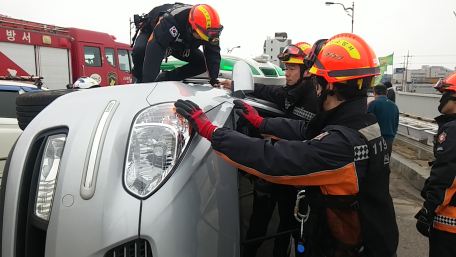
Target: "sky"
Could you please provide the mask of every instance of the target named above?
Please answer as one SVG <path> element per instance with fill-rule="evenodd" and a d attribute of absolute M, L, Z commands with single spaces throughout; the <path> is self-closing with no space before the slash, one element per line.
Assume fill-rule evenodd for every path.
<path fill-rule="evenodd" d="M 456 0 L 355 0 L 354 25 L 354 33 L 363 38 L 374 50 L 379 58 L 394 53 L 394 65 L 388 69 L 390 74 L 393 68 L 404 67 L 404 57 L 409 52 L 409 69 L 419 68 L 423 65 L 445 66 L 450 69 L 456 69 L 456 15 L 452 12 L 456 10 Z M 303 41 L 312 44 L 318 39 L 331 37 L 337 34 L 351 31 L 351 19 L 340 5 L 325 6 L 326 0 L 288 0 L 276 1 L 240 0 L 206 0 L 202 2 L 184 2 L 190 4 L 205 3 L 215 8 L 219 13 L 224 29 L 220 38 L 222 54 L 226 54 L 228 47 L 241 46 L 241 48 L 233 50 L 232 54 L 244 56 L 256 56 L 262 54 L 264 41 L 268 35 L 273 37 L 276 32 L 286 32 L 293 43 Z M 151 1 L 141 0 L 128 1 L 84 0 L 72 1 L 50 0 L 21 0 L 19 5 L 30 7 L 24 8 L 14 4 L 2 5 L 0 13 L 15 18 L 50 24 L 65 27 L 73 27 L 109 33 L 117 37 L 118 42 L 130 43 L 129 19 L 135 14 L 147 13 L 155 6 L 170 2 L 158 0 Z M 344 0 L 337 1 L 349 8 L 353 2 Z"/>

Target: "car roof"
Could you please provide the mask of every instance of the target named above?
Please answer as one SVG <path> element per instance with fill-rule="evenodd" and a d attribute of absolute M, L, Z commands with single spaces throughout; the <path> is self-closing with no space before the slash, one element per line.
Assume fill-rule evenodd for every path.
<path fill-rule="evenodd" d="M 224 59 L 229 59 L 239 61 L 243 61 L 253 66 L 258 67 L 263 67 L 274 68 L 274 66 L 271 67 L 270 64 L 274 64 L 271 62 L 266 62 L 264 63 L 256 61 L 253 57 L 246 57 L 228 54 L 229 55 L 223 54 L 221 54 L 221 58 Z M 172 56 L 170 56 L 169 58 L 168 56 L 168 61 L 161 64 L 163 65 L 167 63 L 183 63 L 181 64 L 187 63 Z"/>
<path fill-rule="evenodd" d="M 35 91 L 48 90 L 47 88 L 43 87 L 40 89 L 36 86 L 30 83 L 31 84 L 27 83 L 8 80 L 0 80 L 0 91 L 18 91 L 21 89 L 22 89 L 27 92 L 31 91 Z"/>
<path fill-rule="evenodd" d="M 268 63 L 268 62 L 263 63 L 261 62 L 256 61 L 253 57 L 244 57 L 233 55 L 221 55 L 221 58 L 224 59 L 232 59 L 240 61 L 244 61 L 252 65 L 254 65 L 260 67 L 270 67 Z"/>
<path fill-rule="evenodd" d="M 21 82 L 14 81 L 10 80 L 0 80 L 0 86 L 16 86 L 25 87 L 36 88 L 38 87 L 32 84 Z"/>

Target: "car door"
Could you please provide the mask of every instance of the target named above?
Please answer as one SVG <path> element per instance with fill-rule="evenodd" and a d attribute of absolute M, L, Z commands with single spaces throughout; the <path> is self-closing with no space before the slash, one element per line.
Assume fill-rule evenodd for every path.
<path fill-rule="evenodd" d="M 106 80 L 107 86 L 111 86 L 118 85 L 119 83 L 119 78 L 120 76 L 119 71 L 119 67 L 117 57 L 116 49 L 112 47 L 105 46 L 103 47 L 104 53 L 104 61 L 105 59 L 104 65 L 106 77 Z"/>
<path fill-rule="evenodd" d="M 297 191 L 291 186 L 274 184 L 251 175 L 239 169 L 240 174 L 238 186 L 239 198 L 239 205 L 241 248 L 241 257 L 254 256 L 270 257 L 275 256 L 280 252 L 280 256 L 289 256 L 293 249 L 291 242 L 291 231 L 296 230 L 298 224 L 293 215 L 293 208 L 295 203 Z M 283 117 L 284 113 L 279 106 L 273 103 L 247 95 L 246 97 L 242 100 L 256 109 L 262 117 Z M 236 130 L 249 136 L 266 140 L 272 140 L 269 138 L 263 138 L 257 130 L 248 127 L 238 122 L 236 125 Z"/>
<path fill-rule="evenodd" d="M 105 72 L 103 53 L 103 45 L 94 43 L 81 42 L 81 47 L 82 45 L 83 51 L 82 56 L 80 56 L 83 70 L 83 76 L 90 77 L 98 82 L 102 86 L 107 86 L 108 84 L 107 78 L 105 78 L 106 70 Z"/>
<path fill-rule="evenodd" d="M 130 64 L 132 63 L 131 57 L 128 50 L 124 49 L 117 49 L 118 67 L 118 72 L 119 76 L 118 80 L 118 84 L 122 85 L 123 84 L 129 84 L 133 83 L 132 76 L 132 68 Z"/>
<path fill-rule="evenodd" d="M 22 131 L 19 128 L 16 118 L 15 100 L 21 87 L 11 86 L 0 86 L 0 149 L 0 179 L 1 179 L 5 163 L 9 152 L 12 146 Z"/>
<path fill-rule="evenodd" d="M 23 131 L 19 128 L 16 113 L 16 99 L 20 92 L 29 91 L 41 91 L 40 89 L 36 89 L 17 86 L 1 85 L 0 83 L 0 151 L 0 182 L 3 175 L 3 171 L 6 160 L 9 153 L 13 145 L 22 132 Z"/>

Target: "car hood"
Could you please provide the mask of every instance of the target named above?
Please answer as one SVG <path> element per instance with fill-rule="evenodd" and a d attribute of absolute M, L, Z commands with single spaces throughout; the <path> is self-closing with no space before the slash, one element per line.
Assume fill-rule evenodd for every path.
<path fill-rule="evenodd" d="M 143 84 L 145 85 L 154 86 L 147 98 L 147 102 L 151 105 L 168 102 L 173 102 L 179 99 L 192 99 L 203 111 L 207 111 L 220 104 L 225 101 L 232 101 L 227 90 L 213 87 L 210 85 L 204 85 L 198 84 L 194 85 L 190 84 L 186 84 L 179 82 L 163 82 L 159 83 Z"/>

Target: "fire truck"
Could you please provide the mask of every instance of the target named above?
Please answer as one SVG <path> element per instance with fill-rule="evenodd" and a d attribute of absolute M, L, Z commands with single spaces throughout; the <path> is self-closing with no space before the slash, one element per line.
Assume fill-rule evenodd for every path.
<path fill-rule="evenodd" d="M 44 86 L 50 89 L 64 89 L 68 84 L 72 84 L 78 78 L 84 76 L 93 78 L 102 86 L 111 86 L 121 84 L 132 84 L 132 68 L 131 47 L 127 44 L 116 42 L 116 37 L 105 33 L 75 28 L 67 28 L 27 21 L 4 16 L 0 16 L 0 76 L 34 76 L 43 77 Z"/>

